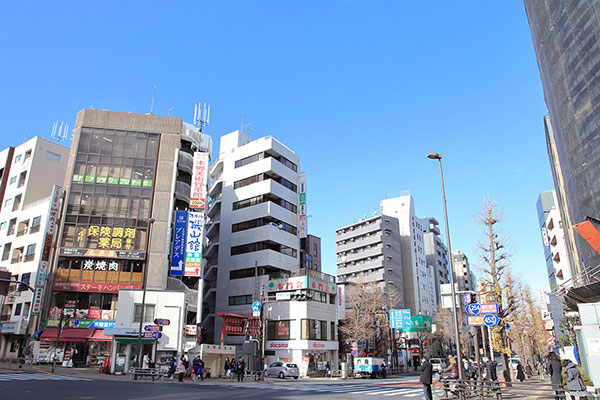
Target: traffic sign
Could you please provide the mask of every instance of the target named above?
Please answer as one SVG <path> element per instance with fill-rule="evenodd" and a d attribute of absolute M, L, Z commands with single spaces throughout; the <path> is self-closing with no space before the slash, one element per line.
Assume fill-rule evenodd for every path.
<path fill-rule="evenodd" d="M 260 317 L 260 311 L 253 311 L 253 317 Z"/>
<path fill-rule="evenodd" d="M 481 315 L 469 316 L 466 317 L 466 321 L 468 326 L 493 326 L 498 324 L 499 318 L 494 314 L 479 314 Z"/>
<path fill-rule="evenodd" d="M 252 311 L 257 312 L 259 312 L 261 309 L 261 303 L 258 301 L 256 301 L 252 303 Z"/>
<path fill-rule="evenodd" d="M 390 325 L 391 329 L 407 329 L 411 328 L 411 318 L 410 309 L 394 309 L 389 311 Z"/>
<path fill-rule="evenodd" d="M 352 349 L 356 349 L 358 348 L 358 344 L 355 340 L 351 345 Z"/>
<path fill-rule="evenodd" d="M 356 357 L 358 354 L 358 350 L 352 350 L 351 355 L 352 353 L 352 356 Z"/>
<path fill-rule="evenodd" d="M 165 319 L 159 318 L 160 319 L 155 319 L 154 322 L 157 325 L 162 326 L 166 326 L 170 325 L 170 321 L 169 319 Z"/>
<path fill-rule="evenodd" d="M 162 331 L 162 326 L 156 325 L 145 325 L 144 328 L 145 331 L 148 332 L 155 332 Z"/>
<path fill-rule="evenodd" d="M 549 346 L 550 346 L 554 347 L 555 345 L 555 337 L 551 336 L 547 338 L 546 341 L 548 345 Z"/>
<path fill-rule="evenodd" d="M 466 305 L 466 310 L 468 314 L 474 315 L 485 314 L 497 314 L 499 311 L 499 307 L 497 303 L 488 303 L 484 304 L 474 303 Z"/>
<path fill-rule="evenodd" d="M 160 332 L 152 332 L 152 337 L 153 339 L 157 339 L 161 337 L 162 337 L 162 333 Z"/>

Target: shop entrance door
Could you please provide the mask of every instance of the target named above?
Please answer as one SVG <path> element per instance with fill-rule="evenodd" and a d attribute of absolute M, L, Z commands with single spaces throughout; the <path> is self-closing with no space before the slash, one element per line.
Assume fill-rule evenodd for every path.
<path fill-rule="evenodd" d="M 87 357 L 88 351 L 88 347 L 87 343 L 78 343 L 74 346 L 74 350 L 72 353 L 73 365 L 74 367 L 81 366 L 85 366 L 86 364 Z"/>

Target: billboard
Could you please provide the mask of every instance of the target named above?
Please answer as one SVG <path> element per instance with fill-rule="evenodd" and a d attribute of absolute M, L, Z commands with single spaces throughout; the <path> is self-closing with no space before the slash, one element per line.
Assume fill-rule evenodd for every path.
<path fill-rule="evenodd" d="M 199 152 L 195 152 L 194 154 L 190 200 L 190 208 L 200 209 L 204 209 L 206 204 L 207 190 L 206 186 L 208 177 L 208 153 Z"/>
<path fill-rule="evenodd" d="M 299 199 L 298 216 L 299 220 L 298 229 L 298 236 L 301 238 L 306 238 L 307 234 L 306 206 L 306 172 L 298 173 L 298 187 Z"/>
<path fill-rule="evenodd" d="M 185 251 L 184 276 L 201 277 L 202 251 L 204 232 L 204 217 L 203 213 L 189 212 L 188 215 Z"/>
<path fill-rule="evenodd" d="M 171 255 L 171 264 L 170 275 L 175 276 L 182 276 L 184 273 L 184 267 L 186 240 L 188 217 L 188 213 L 185 211 L 176 211 L 173 234 L 173 239 Z"/>

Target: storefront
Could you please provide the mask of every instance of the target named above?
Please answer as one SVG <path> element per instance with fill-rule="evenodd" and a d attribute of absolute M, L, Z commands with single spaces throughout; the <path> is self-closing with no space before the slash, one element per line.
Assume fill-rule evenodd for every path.
<path fill-rule="evenodd" d="M 332 370 L 338 369 L 338 343 L 334 341 L 291 340 L 286 341 L 267 341 L 265 349 L 266 359 L 267 364 L 277 361 L 294 363 L 298 365 L 301 376 L 317 375 L 324 374 L 325 366 L 328 361 Z"/>
<path fill-rule="evenodd" d="M 81 366 L 96 366 L 102 363 L 105 356 L 110 355 L 111 343 L 111 337 L 104 335 L 104 329 L 88 328 L 65 328 L 59 333 L 58 328 L 46 328 L 40 335 L 39 342 L 34 347 L 34 359 L 38 362 L 51 362 L 56 356 L 56 361 L 66 365 Z"/>

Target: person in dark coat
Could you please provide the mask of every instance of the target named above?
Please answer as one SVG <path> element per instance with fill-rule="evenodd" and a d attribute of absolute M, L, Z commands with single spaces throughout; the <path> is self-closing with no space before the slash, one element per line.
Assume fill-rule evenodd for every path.
<path fill-rule="evenodd" d="M 420 377 L 420 382 L 423 386 L 423 391 L 425 396 L 425 400 L 433 400 L 431 387 L 432 381 L 432 377 L 433 373 L 432 364 L 424 356 L 422 359 L 422 371 Z"/>
<path fill-rule="evenodd" d="M 225 373 L 225 377 L 228 377 L 231 371 L 230 370 L 230 362 L 228 356 L 225 360 L 224 367 Z"/>
<path fill-rule="evenodd" d="M 562 366 L 563 366 L 566 378 L 566 388 L 569 392 L 570 398 L 577 399 L 583 398 L 587 399 L 586 387 L 584 383 L 577 365 L 570 360 L 562 360 Z"/>
<path fill-rule="evenodd" d="M 494 359 L 490 359 L 486 361 L 486 379 L 492 381 L 496 381 L 498 380 L 497 371 L 497 363 Z"/>
<path fill-rule="evenodd" d="M 555 391 L 556 397 L 554 397 L 558 400 L 564 396 L 564 392 L 562 384 L 562 367 L 559 356 L 554 352 L 550 352 L 547 357 L 548 361 L 546 369 L 547 372 L 550 376 L 552 386 Z"/>
<path fill-rule="evenodd" d="M 239 357 L 239 359 L 237 363 L 237 378 L 238 382 L 243 382 L 246 364 L 244 360 L 244 357 Z"/>
<path fill-rule="evenodd" d="M 517 366 L 517 373 L 516 378 L 521 382 L 523 382 L 525 380 L 525 376 L 523 368 L 521 363 L 518 363 Z"/>

